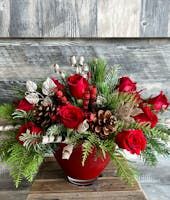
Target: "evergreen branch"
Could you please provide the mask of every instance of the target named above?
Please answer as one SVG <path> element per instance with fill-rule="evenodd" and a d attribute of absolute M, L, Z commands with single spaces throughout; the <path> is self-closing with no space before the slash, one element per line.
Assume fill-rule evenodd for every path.
<path fill-rule="evenodd" d="M 82 166 L 86 165 L 85 164 L 85 162 L 89 155 L 91 153 L 94 146 L 90 141 L 85 141 L 82 146 L 83 148 L 82 152 L 83 150 L 82 157 Z"/>
<path fill-rule="evenodd" d="M 41 143 L 39 142 L 42 140 L 42 136 L 39 134 L 29 132 L 31 131 L 27 129 L 26 132 L 27 133 L 22 133 L 22 135 L 18 138 L 23 142 L 23 146 L 28 150 L 30 150 L 31 146 L 34 150 L 34 151 L 39 153 L 40 152 L 43 150 L 43 146 L 45 146 Z"/>
<path fill-rule="evenodd" d="M 92 60 L 90 63 L 89 61 L 89 66 L 91 73 L 92 77 L 91 78 L 92 84 L 96 84 L 95 85 L 99 83 L 101 83 L 105 81 L 106 71 L 106 64 L 105 60 L 101 59 L 96 59 Z"/>
<path fill-rule="evenodd" d="M 14 107 L 12 104 L 2 104 L 0 107 L 0 118 L 10 120 L 12 120 L 12 116 L 11 116 L 15 108 Z"/>
<path fill-rule="evenodd" d="M 32 112 L 27 112 L 23 110 L 17 109 L 12 113 L 13 120 L 14 119 L 26 119 L 31 120 L 32 118 Z"/>
<path fill-rule="evenodd" d="M 59 135 L 61 134 L 61 133 L 66 131 L 64 126 L 62 125 L 53 125 L 49 127 L 46 132 L 46 135 L 56 135 L 54 136 Z"/>
<path fill-rule="evenodd" d="M 8 150 L 10 153 L 10 154 L 6 162 L 10 167 L 10 173 L 15 183 L 16 187 L 18 187 L 24 177 L 27 178 L 28 181 L 32 181 L 34 176 L 37 172 L 40 165 L 43 160 L 44 155 L 42 154 L 38 154 L 35 152 L 26 150 L 23 146 L 17 143 L 16 143 Z"/>
<path fill-rule="evenodd" d="M 133 94 L 122 92 L 115 92 L 111 94 L 107 94 L 109 95 L 105 96 L 106 100 L 106 107 L 107 107 L 112 110 L 116 111 L 119 107 L 126 103 L 131 103 L 135 102 L 135 95 Z"/>
<path fill-rule="evenodd" d="M 126 159 L 126 158 L 122 157 L 124 156 L 117 152 L 116 153 L 112 153 L 110 154 L 111 158 L 112 161 L 117 170 L 116 172 L 117 176 L 121 177 L 122 179 L 123 180 L 129 184 L 133 185 L 136 179 L 137 175 L 137 171 L 130 165 Z"/>

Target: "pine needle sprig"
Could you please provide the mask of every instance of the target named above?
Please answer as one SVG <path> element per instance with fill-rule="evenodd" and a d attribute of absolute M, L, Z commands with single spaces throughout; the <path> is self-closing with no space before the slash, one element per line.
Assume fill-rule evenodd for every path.
<path fill-rule="evenodd" d="M 0 118 L 3 119 L 12 120 L 12 116 L 11 116 L 14 111 L 15 108 L 14 107 L 12 104 L 8 104 L 7 103 L 0 105 Z"/>
<path fill-rule="evenodd" d="M 25 133 L 21 133 L 23 134 L 18 138 L 23 142 L 23 146 L 28 150 L 30 150 L 31 146 L 35 151 L 36 152 L 41 152 L 43 150 L 43 146 L 42 143 L 40 143 L 42 139 L 42 136 L 39 134 L 29 132 L 31 131 L 27 129 Z"/>
<path fill-rule="evenodd" d="M 111 94 L 107 94 L 109 95 L 105 96 L 106 100 L 106 104 L 105 106 L 114 111 L 118 109 L 118 108 L 126 103 L 135 103 L 136 99 L 135 101 L 135 95 L 133 94 L 121 92 L 115 92 Z"/>
<path fill-rule="evenodd" d="M 21 181 L 23 178 L 27 178 L 28 181 L 31 181 L 38 170 L 41 163 L 42 163 L 44 156 L 43 154 L 38 154 L 35 152 L 26 150 L 23 146 L 17 143 L 13 145 L 12 146 L 8 151 L 11 153 L 6 161 L 7 164 L 10 168 L 10 173 L 15 183 L 16 187 L 18 187 L 21 182 Z"/>
<path fill-rule="evenodd" d="M 92 77 L 91 78 L 92 84 L 96 84 L 101 83 L 105 81 L 106 71 L 106 61 L 102 59 L 96 59 L 92 60 L 90 63 L 89 61 L 89 66 Z"/>
<path fill-rule="evenodd" d="M 91 153 L 94 146 L 94 144 L 93 144 L 89 141 L 85 141 L 82 145 L 83 149 L 82 156 L 82 166 L 86 165 L 85 164 L 85 160 L 86 161 L 90 153 Z"/>
<path fill-rule="evenodd" d="M 116 175 L 120 177 L 121 177 L 121 179 L 128 183 L 128 184 L 133 185 L 135 182 L 138 175 L 137 171 L 129 164 L 127 160 L 123 155 L 118 152 L 114 151 L 116 152 L 110 154 L 112 162 L 113 162 L 113 164 L 116 168 Z"/>

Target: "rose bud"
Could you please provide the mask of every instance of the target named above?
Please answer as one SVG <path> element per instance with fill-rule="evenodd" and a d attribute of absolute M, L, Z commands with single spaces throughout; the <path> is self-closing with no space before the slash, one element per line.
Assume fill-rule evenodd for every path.
<path fill-rule="evenodd" d="M 167 98 L 163 93 L 161 90 L 160 94 L 152 98 L 148 99 L 148 103 L 152 105 L 152 106 L 155 111 L 159 111 L 162 110 L 167 109 L 170 103 L 169 103 Z"/>
<path fill-rule="evenodd" d="M 136 91 L 136 83 L 132 81 L 129 77 L 121 77 L 119 80 L 119 84 L 117 85 L 117 89 L 121 92 L 131 92 Z"/>
<path fill-rule="evenodd" d="M 141 151 L 145 150 L 147 141 L 146 138 L 141 130 L 124 130 L 116 135 L 115 141 L 120 148 L 125 149 L 130 152 L 130 153 L 139 155 Z"/>

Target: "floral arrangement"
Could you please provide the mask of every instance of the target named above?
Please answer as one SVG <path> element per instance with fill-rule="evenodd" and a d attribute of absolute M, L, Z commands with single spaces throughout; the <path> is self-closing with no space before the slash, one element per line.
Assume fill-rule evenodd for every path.
<path fill-rule="evenodd" d="M 125 155 L 124 150 L 126 150 L 132 154 L 136 154 L 140 156 L 146 164 L 153 165 L 157 164 L 157 153 L 167 157 L 170 153 L 167 144 L 169 137 L 169 130 L 158 122 L 158 118 L 159 114 L 166 110 L 170 104 L 166 96 L 162 91 L 156 96 L 143 99 L 140 91 L 137 90 L 137 83 L 126 76 L 118 78 L 117 73 L 117 68 L 113 67 L 108 67 L 105 61 L 101 59 L 95 59 L 89 62 L 88 64 L 84 63 L 84 57 L 80 57 L 78 63 L 74 55 L 71 59 L 71 63 L 76 72 L 68 75 L 59 65 L 55 64 L 54 69 L 56 73 L 55 77 L 48 77 L 45 81 L 41 81 L 37 84 L 30 80 L 26 82 L 26 91 L 21 91 L 16 102 L 9 104 L 4 104 L 0 106 L 0 117 L 8 120 L 12 125 L 5 126 L 0 129 L 2 137 L 0 141 L 0 160 L 8 164 L 17 188 L 23 178 L 32 181 L 46 155 L 53 152 L 61 142 L 66 144 L 63 150 L 62 159 L 68 159 L 76 145 L 81 144 L 83 149 L 82 158 L 82 165 L 84 165 L 89 154 L 94 146 L 98 149 L 99 155 L 104 157 L 106 153 L 109 153 L 111 159 L 117 170 L 117 174 L 124 180 L 130 183 L 134 180 L 136 173 L 135 169 L 128 162 Z"/>

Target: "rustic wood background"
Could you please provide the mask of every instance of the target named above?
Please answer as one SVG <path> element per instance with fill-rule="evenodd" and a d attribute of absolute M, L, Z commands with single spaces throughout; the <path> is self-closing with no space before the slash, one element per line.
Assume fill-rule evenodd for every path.
<path fill-rule="evenodd" d="M 74 37 L 166 37 L 170 36 L 170 0 L 0 0 L 0 37 L 69 37 L 73 38 Z"/>

